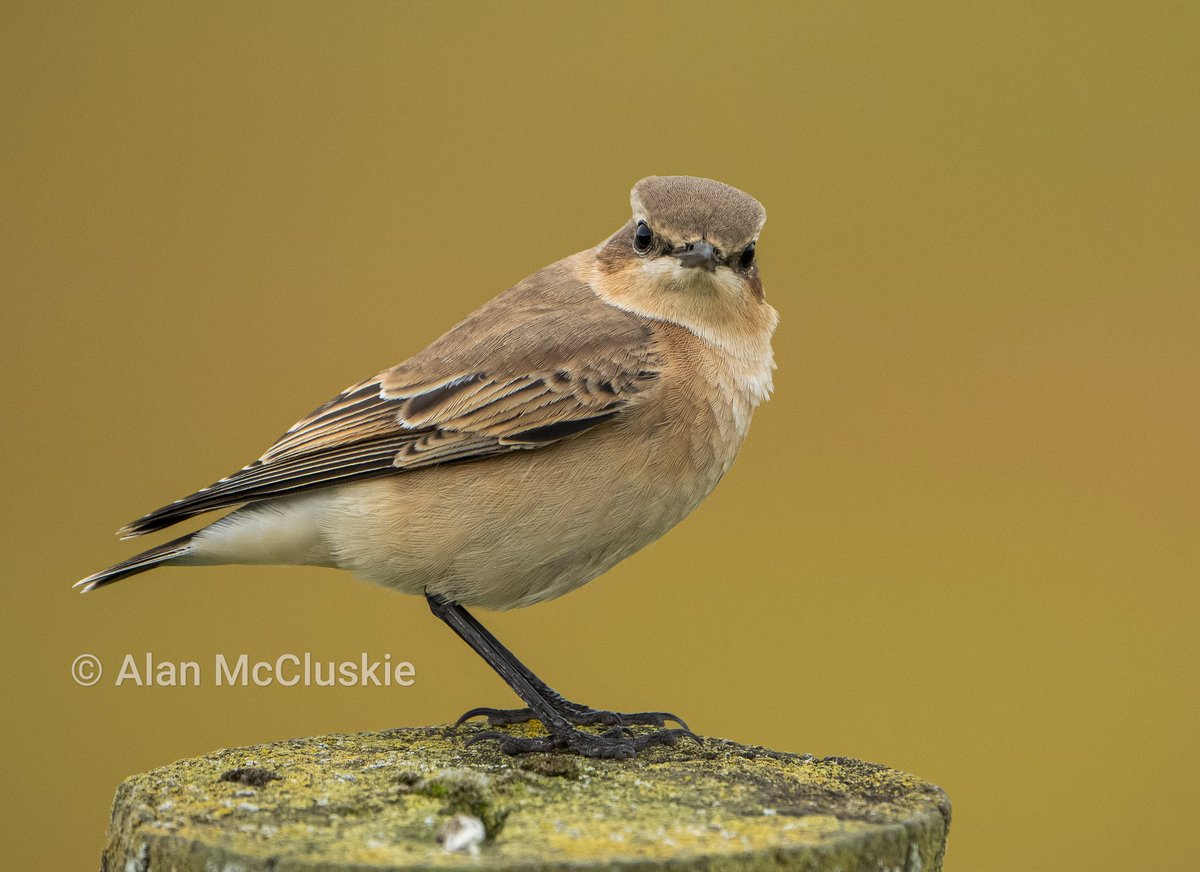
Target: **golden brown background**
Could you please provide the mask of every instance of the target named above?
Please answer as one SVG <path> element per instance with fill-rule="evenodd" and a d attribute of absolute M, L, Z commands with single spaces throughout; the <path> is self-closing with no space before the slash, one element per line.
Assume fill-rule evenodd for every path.
<path fill-rule="evenodd" d="M 594 244 L 626 219 L 628 187 L 651 172 L 720 178 L 760 197 L 771 215 L 759 249 L 768 296 L 781 313 L 776 398 L 760 411 L 739 464 L 707 505 L 666 539 L 571 597 L 489 620 L 499 635 L 568 695 L 599 706 L 676 708 L 700 731 L 797 751 L 858 756 L 911 770 L 947 788 L 955 807 L 948 870 L 1183 868 L 1195 860 L 1200 379 L 1195 4 L 938 3 L 771 5 L 64 4 L 4 2 L 0 27 L 0 248 L 3 288 L 4 867 L 93 869 L 115 786 L 126 774 L 220 747 L 316 733 L 442 722 L 472 705 L 509 703 L 507 690 L 424 606 L 324 569 L 166 569 L 82 598 L 68 584 L 133 552 L 109 534 L 120 524 L 253 459 L 293 420 L 348 384 L 410 355 L 484 300 L 545 263 Z M 113 688 L 108 679 L 126 651 L 179 660 L 306 651 L 338 661 L 365 651 L 415 662 L 412 689 Z M 77 688 L 67 670 L 80 652 L 99 654 L 111 672 L 100 687 Z"/>

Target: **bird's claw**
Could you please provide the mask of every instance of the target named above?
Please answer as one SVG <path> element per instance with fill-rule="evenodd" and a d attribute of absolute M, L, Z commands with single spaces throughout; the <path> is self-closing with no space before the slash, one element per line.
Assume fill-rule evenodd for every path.
<path fill-rule="evenodd" d="M 688 730 L 687 724 L 677 715 L 667 712 L 649 712 L 623 713 L 592 709 L 580 706 L 559 709 L 563 718 L 575 726 L 601 725 L 606 726 L 648 726 L 665 727 L 667 721 L 675 721 L 684 731 Z M 502 709 L 486 707 L 477 707 L 463 714 L 455 723 L 456 728 L 474 717 L 485 716 L 490 726 L 505 726 L 539 720 L 531 709 Z"/>
<path fill-rule="evenodd" d="M 687 729 L 665 729 L 639 735 L 622 726 L 615 726 L 601 734 L 590 733 L 574 729 L 562 729 L 540 737 L 519 737 L 496 731 L 486 731 L 474 735 L 466 742 L 467 746 L 486 740 L 497 740 L 502 753 L 513 755 L 540 752 L 568 752 L 587 757 L 610 759 L 632 759 L 640 751 L 652 746 L 662 744 L 673 745 L 681 738 L 688 738 L 702 746 L 702 740 Z"/>
<path fill-rule="evenodd" d="M 476 707 L 462 714 L 456 721 L 454 726 L 458 727 L 475 717 L 485 716 L 489 725 L 494 726 L 503 726 L 525 722 L 536 719 L 530 709 L 502 709 L 487 707 Z"/>

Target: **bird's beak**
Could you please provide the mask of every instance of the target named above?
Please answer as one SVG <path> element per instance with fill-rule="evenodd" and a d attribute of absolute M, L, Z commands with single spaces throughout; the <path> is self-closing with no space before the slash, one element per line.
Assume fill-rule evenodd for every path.
<path fill-rule="evenodd" d="M 716 253 L 712 245 L 703 240 L 695 243 L 689 243 L 678 248 L 674 253 L 684 267 L 701 267 L 710 271 L 716 269 Z"/>

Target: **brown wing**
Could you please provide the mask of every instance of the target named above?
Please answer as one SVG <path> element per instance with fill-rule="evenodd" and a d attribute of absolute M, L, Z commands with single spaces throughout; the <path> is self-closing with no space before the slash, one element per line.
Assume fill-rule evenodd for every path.
<path fill-rule="evenodd" d="M 127 525 L 120 534 L 132 537 L 163 528 L 203 512 L 442 463 L 477 460 L 517 450 L 537 448 L 584 432 L 617 416 L 624 408 L 643 399 L 660 372 L 650 330 L 643 320 L 601 303 L 588 287 L 570 278 L 561 264 L 544 270 L 492 301 L 409 361 L 344 391 L 293 426 L 260 459 L 216 483 Z"/>

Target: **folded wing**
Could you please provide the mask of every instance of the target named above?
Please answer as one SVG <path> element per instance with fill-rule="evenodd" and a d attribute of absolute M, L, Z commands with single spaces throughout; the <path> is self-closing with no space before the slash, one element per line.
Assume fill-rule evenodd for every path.
<path fill-rule="evenodd" d="M 409 361 L 349 388 L 294 425 L 258 460 L 212 485 L 134 521 L 119 532 L 128 537 L 155 531 L 204 512 L 444 463 L 480 460 L 514 451 L 535 449 L 578 435 L 612 420 L 632 405 L 645 400 L 660 372 L 650 329 L 642 319 L 602 304 L 585 284 L 566 279 L 549 268 L 496 298 Z"/>

